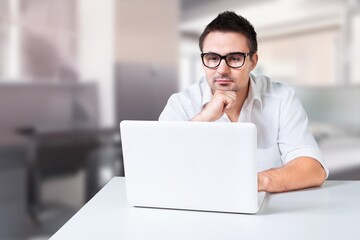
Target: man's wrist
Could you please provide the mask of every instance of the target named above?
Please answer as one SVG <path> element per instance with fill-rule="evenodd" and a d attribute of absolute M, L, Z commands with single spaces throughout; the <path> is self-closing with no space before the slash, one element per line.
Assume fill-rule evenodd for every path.
<path fill-rule="evenodd" d="M 267 173 L 267 171 L 263 171 L 258 174 L 258 191 L 263 191 L 267 192 L 271 183 L 271 179 L 270 174 Z"/>
<path fill-rule="evenodd" d="M 209 116 L 205 116 L 207 115 L 203 113 L 205 112 L 201 112 L 192 119 L 190 120 L 193 121 L 200 121 L 207 122 L 216 121 L 214 120 Z"/>

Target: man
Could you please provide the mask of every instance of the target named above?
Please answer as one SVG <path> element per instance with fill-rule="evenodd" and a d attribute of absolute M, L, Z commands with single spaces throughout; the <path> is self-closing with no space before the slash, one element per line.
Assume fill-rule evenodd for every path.
<path fill-rule="evenodd" d="M 266 77 L 262 76 L 256 77 L 249 73 L 255 68 L 258 60 L 256 32 L 251 24 L 244 18 L 233 12 L 222 12 L 206 27 L 199 40 L 202 61 L 206 79 L 202 79 L 181 92 L 171 96 L 159 119 L 161 121 L 192 121 L 253 122 L 258 128 L 258 148 L 263 149 L 259 160 L 262 170 L 258 174 L 258 191 L 281 192 L 317 186 L 321 186 L 328 175 L 328 171 L 322 159 L 320 151 L 312 135 L 307 130 L 307 116 L 300 102 L 295 96 L 293 89 L 278 83 L 273 83 Z"/>

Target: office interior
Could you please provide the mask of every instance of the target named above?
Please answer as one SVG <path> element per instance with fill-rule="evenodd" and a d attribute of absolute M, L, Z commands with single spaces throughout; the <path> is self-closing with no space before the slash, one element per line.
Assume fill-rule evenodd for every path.
<path fill-rule="evenodd" d="M 197 81 L 203 74 L 197 40 L 204 28 L 220 11 L 231 10 L 246 17 L 254 26 L 258 34 L 259 62 L 253 74 L 269 76 L 272 80 L 293 86 L 309 116 L 309 126 L 318 142 L 330 170 L 329 179 L 346 180 L 360 180 L 360 107 L 360 0 L 290 0 L 259 0 L 251 1 L 235 0 L 104 0 L 0 0 L 0 239 L 48 239 L 114 176 L 124 176 L 119 128 L 119 122 L 126 119 L 156 120 L 170 95 Z"/>

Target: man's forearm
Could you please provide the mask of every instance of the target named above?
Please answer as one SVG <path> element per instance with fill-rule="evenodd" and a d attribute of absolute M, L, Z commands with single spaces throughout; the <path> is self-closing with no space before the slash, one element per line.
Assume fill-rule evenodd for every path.
<path fill-rule="evenodd" d="M 317 187 L 322 185 L 325 180 L 326 176 L 326 172 L 318 161 L 312 158 L 308 157 L 301 157 L 293 160 L 280 168 L 272 169 L 261 172 L 258 175 L 258 191 L 275 192 L 283 192 L 295 190 L 312 187 Z"/>

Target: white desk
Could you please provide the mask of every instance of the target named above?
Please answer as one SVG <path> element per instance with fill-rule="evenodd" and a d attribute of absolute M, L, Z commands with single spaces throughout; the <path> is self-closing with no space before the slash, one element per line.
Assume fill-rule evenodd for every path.
<path fill-rule="evenodd" d="M 256 215 L 205 212 L 142 208 L 127 206 L 124 179 L 123 177 L 114 178 L 50 239 L 132 239 L 136 240 L 145 239 L 207 239 L 290 239 L 294 240 L 317 239 L 360 239 L 360 181 L 327 181 L 322 188 L 317 188 L 278 194 L 271 194 L 267 196 L 260 212 Z"/>

